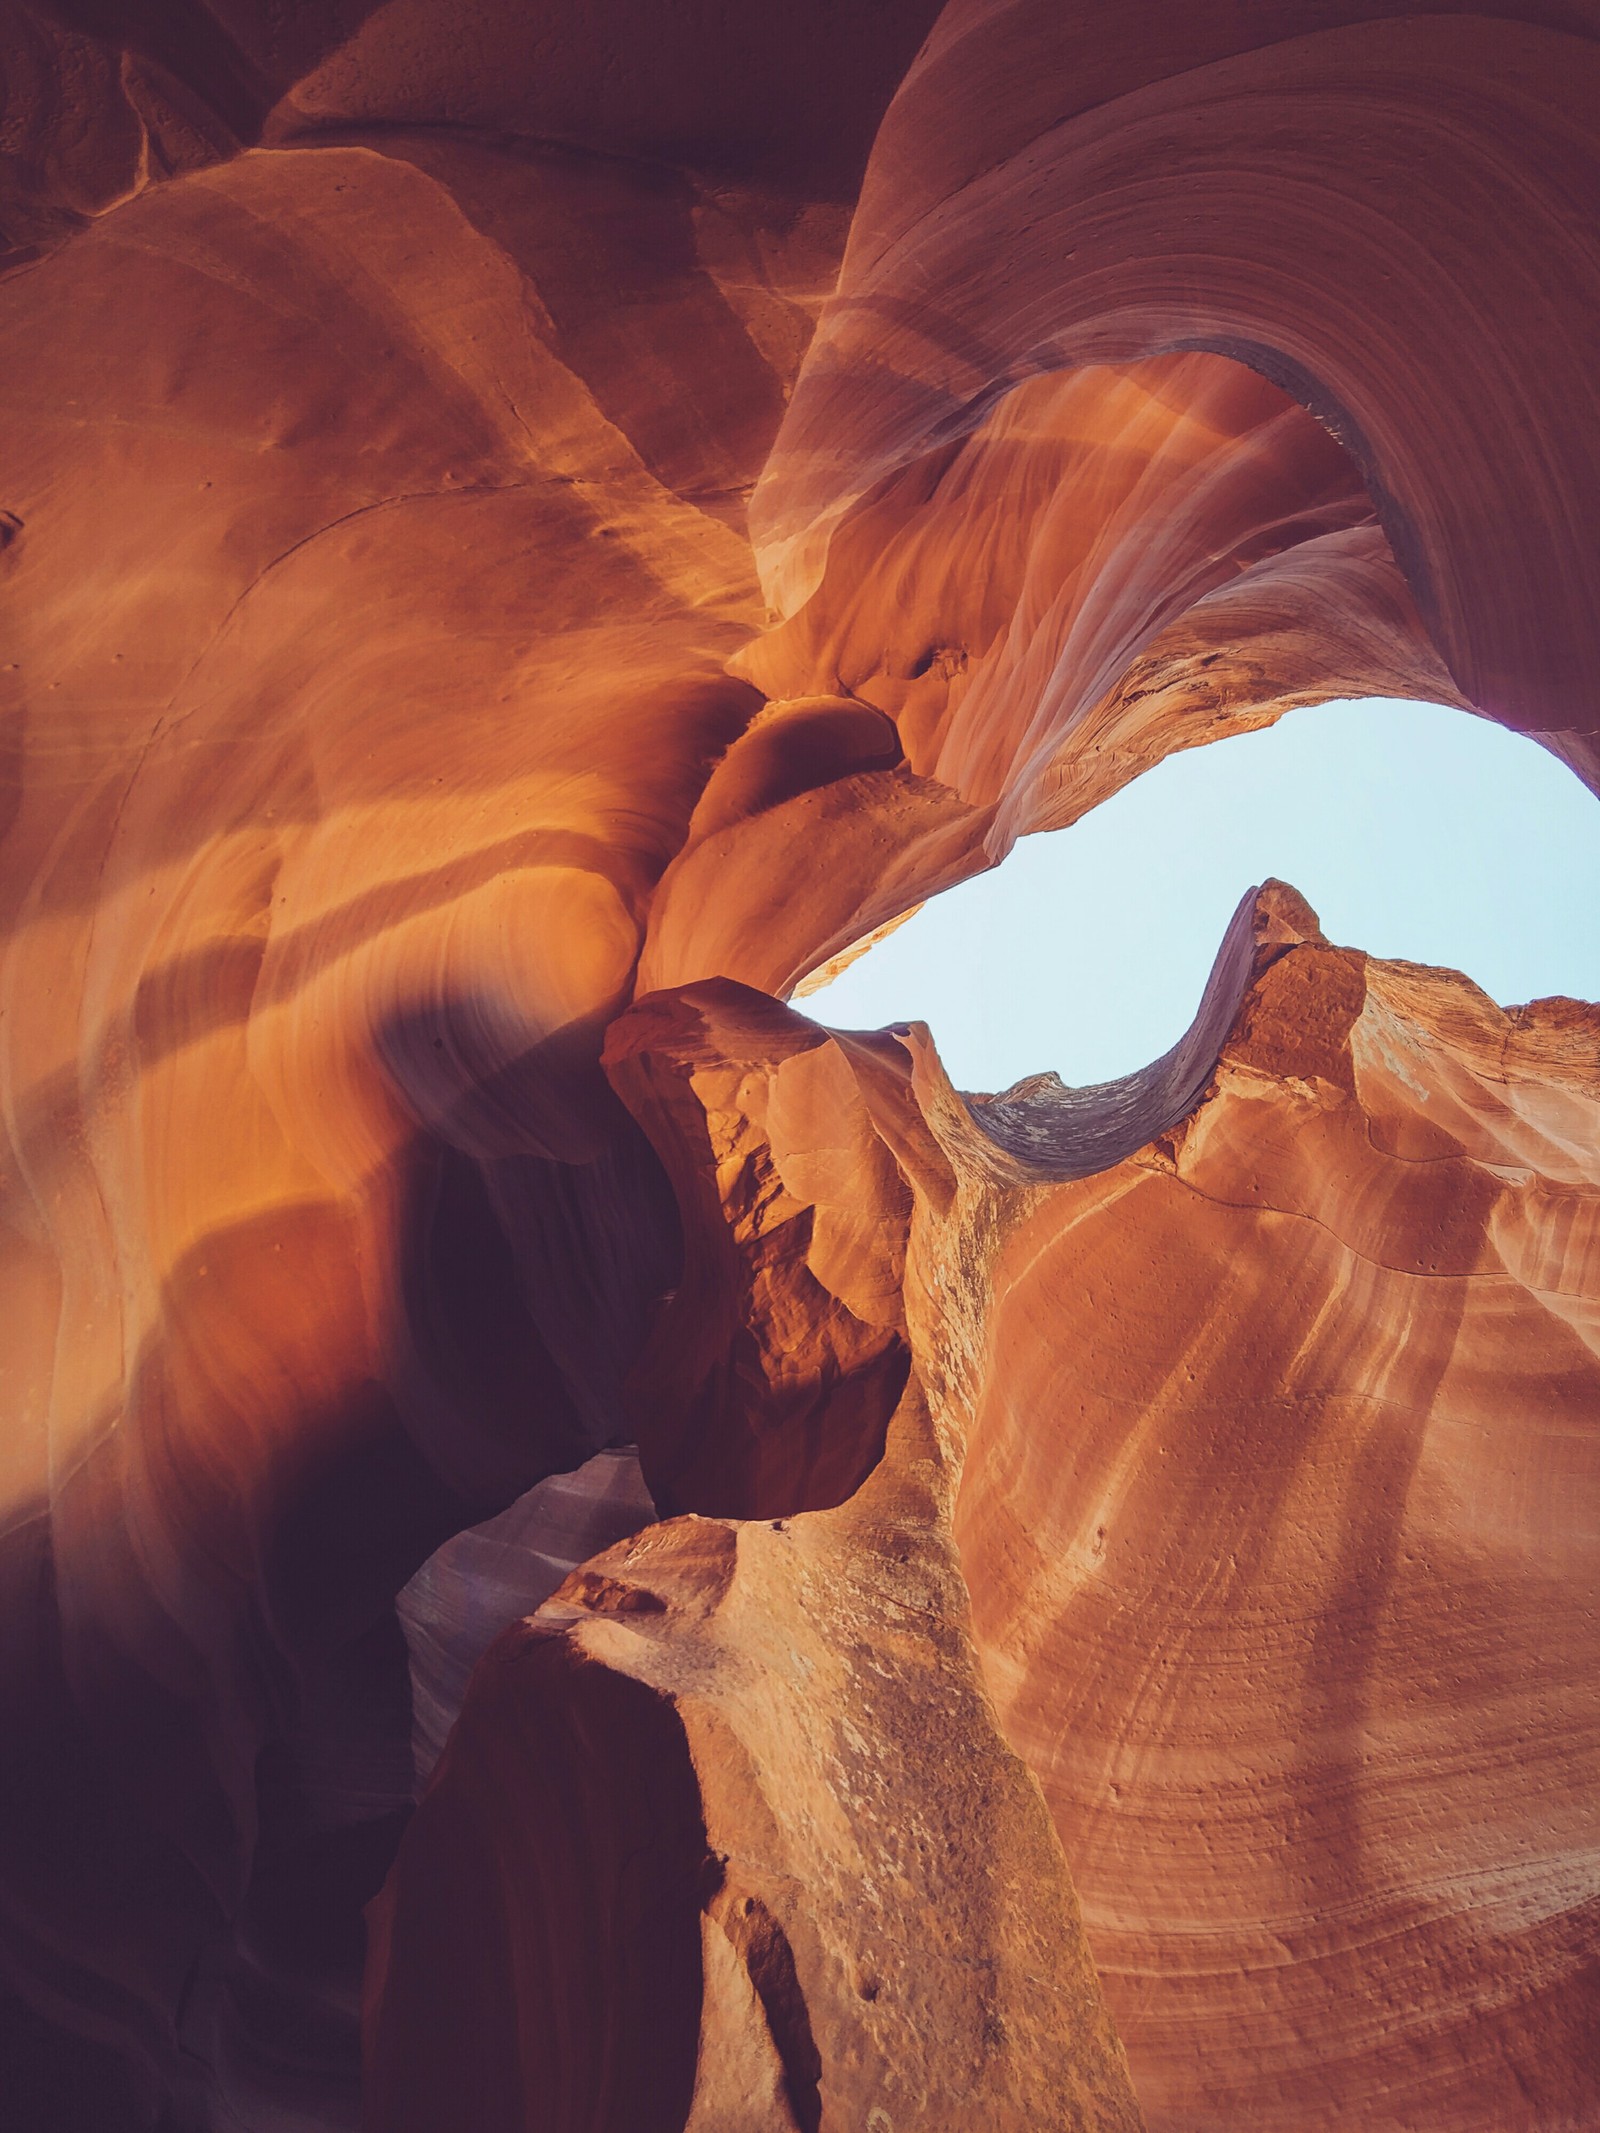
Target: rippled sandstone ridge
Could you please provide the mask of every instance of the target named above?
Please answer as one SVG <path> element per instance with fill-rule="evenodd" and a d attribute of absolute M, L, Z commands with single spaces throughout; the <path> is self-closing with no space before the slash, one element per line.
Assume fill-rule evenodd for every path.
<path fill-rule="evenodd" d="M 1190 1036 L 1126 1083 L 959 1096 L 925 1030 L 829 1033 L 783 1004 L 806 974 L 1033 830 L 1066 824 L 1164 755 L 1351 692 L 1438 697 L 1529 732 L 1596 783 L 1600 11 L 1574 0 L 1482 13 L 1316 5 L 924 5 L 640 8 L 36 4 L 3 26 L 0 588 L 4 1409 L 0 1430 L 0 2081 L 24 2129 L 681 2129 L 1575 2129 L 1600 2121 L 1595 1465 L 1600 1424 L 1600 1010 L 1560 1000 L 1503 1012 L 1462 979 L 1335 949 L 1281 884 L 1245 898 Z"/>

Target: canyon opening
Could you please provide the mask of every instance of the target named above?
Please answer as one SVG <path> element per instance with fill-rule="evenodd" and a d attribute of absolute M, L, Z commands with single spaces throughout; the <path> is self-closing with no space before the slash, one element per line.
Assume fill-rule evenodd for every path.
<path fill-rule="evenodd" d="M 1401 841 L 1441 824 L 1592 953 L 1594 874 L 1577 855 L 1600 782 L 1600 11 L 1592 2 L 801 0 L 783 8 L 705 0 L 19 0 L 0 24 L 0 1153 L 0 2120 L 30 2133 L 1570 2133 L 1599 2124 L 1600 1013 L 1582 963 L 1527 995 L 1360 918 L 1265 853 L 1208 915 L 1206 964 L 1177 985 L 1136 942 L 1120 958 L 1170 1019 L 1092 1072 L 1040 1055 L 985 1091 L 912 997 L 860 1026 L 807 986 L 914 907 L 1024 879 L 1055 831 L 1083 849 L 1209 762 L 1264 758 L 1340 703 L 1434 708 L 1558 773 L 1544 817 L 1463 793 L 1441 748 L 1412 755 Z M 1011 927 L 1034 992 L 1113 931 L 1101 866 Z M 1219 834 L 1198 796 L 1160 828 L 1169 882 Z M 1303 814 L 1329 827 L 1332 774 L 1303 771 Z"/>

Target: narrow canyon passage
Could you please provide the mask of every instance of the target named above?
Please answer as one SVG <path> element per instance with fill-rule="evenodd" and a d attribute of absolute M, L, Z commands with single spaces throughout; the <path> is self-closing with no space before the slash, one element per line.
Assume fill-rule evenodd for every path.
<path fill-rule="evenodd" d="M 1580 789 L 1600 787 L 1600 372 L 1600 15 L 1584 0 L 1486 14 L 1447 7 L 897 0 L 873 9 L 375 4 L 24 5 L 1 29 L 0 958 L 0 2092 L 22 2133 L 844 2133 L 1105 2129 L 1558 2133 L 1598 2114 L 1594 1482 L 1600 1412 L 1600 1008 L 1561 996 L 1504 1008 L 1450 971 L 1382 958 L 1269 873 L 1227 918 L 1195 1020 L 1086 1092 L 1048 1077 L 969 1101 L 913 1003 L 861 1031 L 794 989 L 885 924 L 1123 803 L 1187 752 L 1347 698 L 1416 699 L 1532 737 Z"/>

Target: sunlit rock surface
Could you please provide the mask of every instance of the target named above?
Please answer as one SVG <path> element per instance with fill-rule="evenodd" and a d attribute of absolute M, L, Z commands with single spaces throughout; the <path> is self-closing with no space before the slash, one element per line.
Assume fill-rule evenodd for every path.
<path fill-rule="evenodd" d="M 986 1673 L 1008 1733 L 1041 1779 L 1078 1882 L 1089 1939 L 1152 2127 L 1322 2127 L 1351 2123 L 1465 2129 L 1585 2125 L 1600 2111 L 1593 2037 L 1600 1895 L 1595 1499 L 1600 1484 L 1600 1010 L 1556 999 L 1504 1014 L 1461 977 L 1328 949 L 1313 933 L 1258 978 L 1196 1110 L 1099 1175 L 1053 1185 L 1042 1147 L 1003 1182 L 974 1191 L 954 1234 L 985 1261 L 981 1286 L 936 1335 L 971 1444 L 956 1521 Z M 942 1316 L 952 1283 L 949 1245 L 932 1255 Z"/>
<path fill-rule="evenodd" d="M 476 1745 L 448 1755 L 386 1896 L 367 1987 L 374 2114 L 410 2093 L 393 2056 L 455 1944 L 404 1863 L 554 1784 L 528 1714 L 610 1667 L 624 1717 L 605 1828 L 626 1835 L 665 1742 L 660 1837 L 686 1954 L 662 2019 L 703 2124 L 737 2126 L 740 2068 L 799 2123 L 896 2114 L 923 2043 L 922 2121 L 1053 2111 L 1075 2083 L 1129 2123 L 1109 2018 L 1152 2124 L 1567 2127 L 1599 2115 L 1583 1966 L 1594 1962 L 1592 1011 L 1501 1014 L 1456 979 L 1363 963 L 1272 900 L 1233 937 L 1188 1046 L 1089 1098 L 1038 1081 L 967 1111 L 927 1043 L 830 1037 L 779 1004 L 825 959 L 1173 750 L 1363 690 L 1454 700 L 1536 734 L 1593 781 L 1598 702 L 1595 11 L 1551 0 L 1510 21 L 1434 9 L 27 6 L 0 29 L 0 2037 L 8 2106 L 23 2125 L 120 2130 L 354 2126 L 368 1907 L 393 1865 L 473 1640 L 547 1588 L 492 1589 L 463 1537 L 610 1447 L 633 1443 L 660 1512 L 713 1522 L 742 1598 L 676 1603 L 597 1659 L 565 1615 L 523 1644 L 552 1700 L 523 1708 L 500 1668 L 469 1701 Z M 818 2063 L 773 2011 L 705 1857 L 750 1856 L 782 1930 Z M 910 2014 L 844 1990 L 906 1914 L 947 1918 L 949 1963 Z M 862 1792 L 829 1763 L 826 1731 L 768 1768 L 786 1651 L 812 1653 Z M 938 1586 L 881 1680 L 850 1657 L 916 1562 Z M 508 2123 L 590 2124 L 590 2073 L 498 2091 Z M 754 1775 L 715 1771 L 687 1684 L 722 1682 Z M 775 1535 L 791 1521 L 829 1591 L 805 1624 Z M 963 1826 L 912 1870 L 885 1824 Z M 963 1982 L 988 1964 L 1016 1997 L 990 2031 Z M 584 1973 L 632 2021 L 622 1940 Z M 992 1788 L 970 1815 L 946 1767 L 962 1742 Z M 573 2009 L 526 2065 L 589 2052 Z"/>

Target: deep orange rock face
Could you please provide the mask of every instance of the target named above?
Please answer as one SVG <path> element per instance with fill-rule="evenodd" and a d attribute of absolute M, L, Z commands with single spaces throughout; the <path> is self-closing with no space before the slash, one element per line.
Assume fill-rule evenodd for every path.
<path fill-rule="evenodd" d="M 1594 1920 L 1595 1533 L 1575 1510 L 1598 1486 L 1595 1106 L 1600 1017 L 1555 1001 L 1505 1016 L 1462 980 L 1316 947 L 1296 948 L 1266 974 L 1223 1050 L 1212 1093 L 1178 1127 L 1094 1178 L 1004 1197 L 989 1251 L 982 1342 L 951 1367 L 972 1432 L 957 1526 L 987 1676 L 1008 1734 L 1039 1775 L 1077 1879 L 1088 1932 L 1151 2125 L 1319 2127 L 1350 2119 L 1467 2129 L 1583 2122 L 1593 2112 Z"/>
<path fill-rule="evenodd" d="M 1573 2128 L 1597 2118 L 1593 1460 L 1600 1417 L 1600 1025 L 1576 1002 L 1499 1012 L 1462 980 L 1329 948 L 1291 891 L 1246 902 L 1185 1044 L 1111 1089 L 957 1096 L 925 1032 L 828 1033 L 782 1004 L 809 971 L 1038 829 L 1071 821 L 1164 755 L 1340 693 L 1416 693 L 1509 721 L 1596 778 L 1596 55 L 1588 6 L 1462 11 L 1006 6 L 638 9 L 109 7 L 38 3 L 4 26 L 0 575 L 4 1414 L 0 1421 L 0 2093 L 27 2129 L 271 2127 L 844 2127 Z"/>

